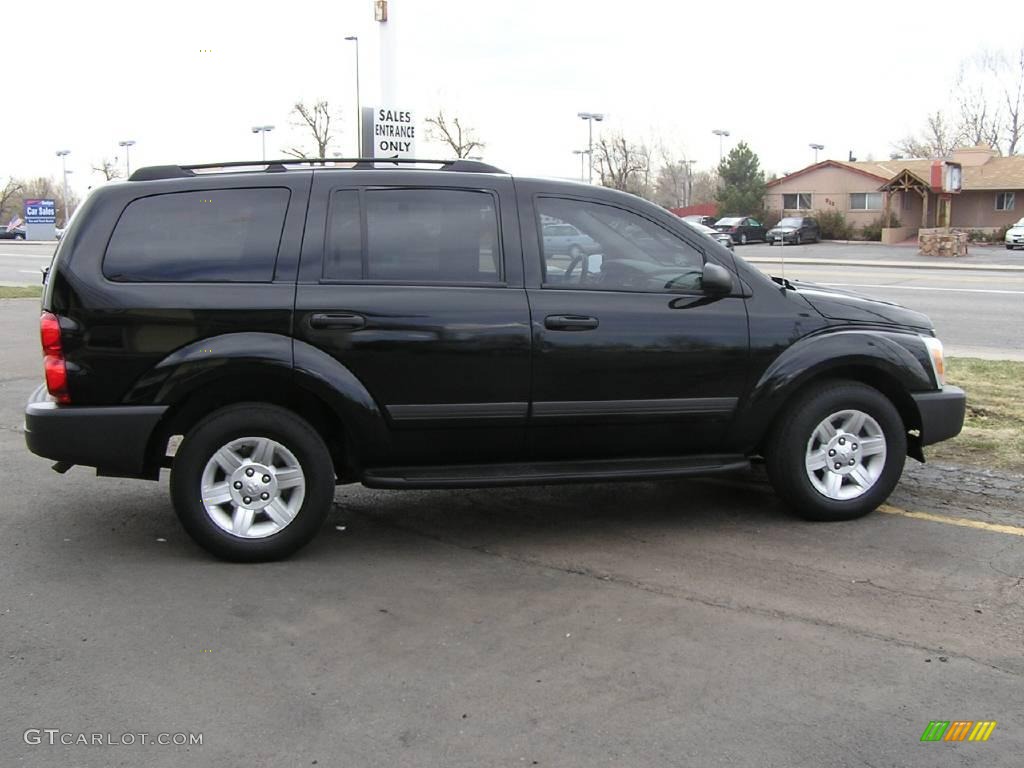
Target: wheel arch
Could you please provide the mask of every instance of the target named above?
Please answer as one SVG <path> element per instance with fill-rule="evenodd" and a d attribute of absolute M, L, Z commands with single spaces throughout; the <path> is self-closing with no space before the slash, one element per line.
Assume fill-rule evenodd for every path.
<path fill-rule="evenodd" d="M 844 380 L 862 383 L 877 390 L 893 403 L 908 433 L 908 455 L 923 461 L 923 453 L 920 442 L 921 415 L 910 393 L 934 388 L 917 355 L 893 337 L 899 335 L 866 331 L 845 331 L 829 333 L 799 342 L 788 349 L 767 369 L 752 389 L 734 422 L 736 442 L 752 453 L 760 453 L 771 430 L 793 400 L 827 381 Z"/>

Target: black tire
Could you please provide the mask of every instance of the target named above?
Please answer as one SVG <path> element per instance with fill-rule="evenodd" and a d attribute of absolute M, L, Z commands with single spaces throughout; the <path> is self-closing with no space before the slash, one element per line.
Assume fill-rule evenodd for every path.
<path fill-rule="evenodd" d="M 860 383 L 840 380 L 818 385 L 799 394 L 784 410 L 775 423 L 766 448 L 766 466 L 770 480 L 779 496 L 803 519 L 818 521 L 837 521 L 853 519 L 867 514 L 875 509 L 887 499 L 900 478 L 906 456 L 906 428 L 898 412 L 890 400 L 877 390 Z M 886 455 L 882 470 L 873 486 L 856 498 L 845 500 L 835 500 L 818 491 L 810 481 L 805 466 L 808 443 L 816 427 L 831 414 L 847 409 L 857 409 L 871 416 L 881 428 L 885 439 Z"/>
<path fill-rule="evenodd" d="M 798 246 L 802 244 L 802 239 L 800 234 L 798 233 L 795 238 L 795 242 L 794 244 Z"/>
<path fill-rule="evenodd" d="M 1008 244 L 1005 246 L 1007 250 L 1014 250 L 1014 246 Z"/>
<path fill-rule="evenodd" d="M 320 435 L 304 420 L 289 410 L 271 404 L 252 402 L 232 405 L 211 413 L 188 432 L 176 453 L 170 483 L 172 502 L 183 527 L 199 545 L 218 558 L 240 562 L 258 562 L 285 558 L 307 544 L 318 531 L 333 503 L 335 484 L 335 474 L 330 454 Z M 247 436 L 271 438 L 287 448 L 298 461 L 306 480 L 305 494 L 298 512 L 280 531 L 264 538 L 241 538 L 220 528 L 208 515 L 202 501 L 202 474 L 213 453 L 232 440 Z"/>
<path fill-rule="evenodd" d="M 742 235 L 741 233 L 741 244 L 745 245 L 746 243 L 747 245 L 747 236 L 744 232 Z"/>

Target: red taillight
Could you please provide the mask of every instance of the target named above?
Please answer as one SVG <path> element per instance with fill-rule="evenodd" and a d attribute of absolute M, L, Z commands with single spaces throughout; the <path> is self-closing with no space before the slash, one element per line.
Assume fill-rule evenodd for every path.
<path fill-rule="evenodd" d="M 40 319 L 41 339 L 44 356 L 44 369 L 47 388 L 49 392 L 59 403 L 66 404 L 70 403 L 70 396 L 68 390 L 67 372 L 62 345 L 60 324 L 58 318 L 50 312 L 42 312 Z"/>

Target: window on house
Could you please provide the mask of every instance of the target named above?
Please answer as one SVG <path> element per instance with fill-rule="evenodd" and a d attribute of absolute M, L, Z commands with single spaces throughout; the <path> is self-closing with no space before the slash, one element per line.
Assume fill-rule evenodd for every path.
<path fill-rule="evenodd" d="M 995 209 L 999 211 L 1012 211 L 1015 207 L 1015 192 L 1001 192 L 996 194 Z"/>
<path fill-rule="evenodd" d="M 878 210 L 882 209 L 883 195 L 879 192 L 871 193 L 850 193 L 850 210 Z"/>
<path fill-rule="evenodd" d="M 783 194 L 783 208 L 786 210 L 810 210 L 811 206 L 811 193 L 793 193 L 793 194 Z"/>

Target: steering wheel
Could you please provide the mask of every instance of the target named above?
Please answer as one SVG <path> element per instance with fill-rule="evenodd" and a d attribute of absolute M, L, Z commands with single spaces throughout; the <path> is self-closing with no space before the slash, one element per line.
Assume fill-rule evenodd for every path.
<path fill-rule="evenodd" d="M 573 271 L 580 266 L 580 283 L 584 282 L 586 275 L 586 263 L 587 255 L 584 253 L 577 256 L 573 256 L 563 275 L 562 281 L 566 283 L 571 283 Z"/>

